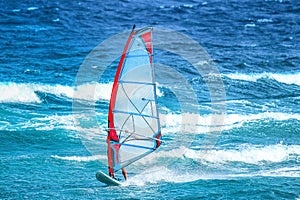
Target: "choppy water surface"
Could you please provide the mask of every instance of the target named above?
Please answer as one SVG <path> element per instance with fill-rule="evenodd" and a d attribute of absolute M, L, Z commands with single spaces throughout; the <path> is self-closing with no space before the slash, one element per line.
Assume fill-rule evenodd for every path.
<path fill-rule="evenodd" d="M 237 199 L 241 198 L 254 199 L 300 199 L 300 109 L 300 39 L 300 4 L 297 0 L 234 1 L 190 1 L 183 3 L 175 1 L 146 1 L 142 2 L 133 0 L 97 2 L 89 1 L 24 1 L 18 2 L 0 1 L 1 30 L 0 43 L 1 50 L 0 65 L 0 170 L 0 199 L 46 198 L 73 199 L 190 199 L 198 198 L 213 199 Z M 208 52 L 218 68 L 224 85 L 227 109 L 221 134 L 215 146 L 204 151 L 206 156 L 201 153 L 203 139 L 208 133 L 207 125 L 211 121 L 209 94 L 201 77 L 195 76 L 188 63 L 174 55 L 156 51 L 155 62 L 170 66 L 182 72 L 196 93 L 200 108 L 198 127 L 196 131 L 187 127 L 183 130 L 181 124 L 182 115 L 195 115 L 191 113 L 181 113 L 174 95 L 171 90 L 158 82 L 159 105 L 163 134 L 166 141 L 160 150 L 128 168 L 130 179 L 120 187 L 106 187 L 95 179 L 95 173 L 99 170 L 105 170 L 105 136 L 106 118 L 115 64 L 106 70 L 104 78 L 99 81 L 74 86 L 76 75 L 82 63 L 88 55 L 98 44 L 115 35 L 131 28 L 134 23 L 139 27 L 149 26 L 172 29 L 188 36 L 200 44 Z M 82 108 L 73 112 L 73 94 L 77 91 L 86 91 L 96 87 L 96 96 L 86 96 L 79 100 Z M 96 120 L 92 120 L 88 114 L 88 109 L 95 104 Z M 181 137 L 193 138 L 190 143 L 182 142 Z M 170 74 L 163 81 L 174 81 L 174 77 Z M 174 83 L 173 88 L 180 87 L 180 83 Z"/>

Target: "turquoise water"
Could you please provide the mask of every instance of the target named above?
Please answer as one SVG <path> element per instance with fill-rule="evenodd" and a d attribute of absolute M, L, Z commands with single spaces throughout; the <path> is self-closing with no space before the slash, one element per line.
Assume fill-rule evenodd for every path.
<path fill-rule="evenodd" d="M 300 109 L 300 86 L 299 17 L 300 5 L 298 1 L 273 0 L 259 1 L 191 1 L 183 3 L 168 0 L 164 2 L 156 1 L 118 1 L 106 2 L 42 1 L 0 2 L 1 15 L 0 100 L 0 199 L 192 199 L 300 199 Z M 188 62 L 174 53 L 156 49 L 154 56 L 157 70 L 160 64 L 166 65 L 180 73 L 196 95 L 200 113 L 184 113 L 181 109 L 176 90 L 187 100 L 191 98 L 173 73 L 158 73 L 158 98 L 164 143 L 159 150 L 128 168 L 129 180 L 120 187 L 107 187 L 95 179 L 95 175 L 98 170 L 106 171 L 105 136 L 106 118 L 111 87 L 118 60 L 112 63 L 96 81 L 82 83 L 77 81 L 82 64 L 95 47 L 113 36 L 131 28 L 134 22 L 138 28 L 150 25 L 157 29 L 168 28 L 187 36 L 201 45 L 209 54 L 217 67 L 224 86 L 226 110 L 223 124 L 219 127 L 221 133 L 207 149 L 203 142 L 212 135 L 209 130 L 212 113 L 211 97 L 204 78 L 196 74 Z M 182 125 L 182 119 L 198 118 L 197 126 Z M 76 98 L 73 94 L 93 90 L 93 96 L 85 95 Z M 88 77 L 100 68 L 94 67 Z"/>

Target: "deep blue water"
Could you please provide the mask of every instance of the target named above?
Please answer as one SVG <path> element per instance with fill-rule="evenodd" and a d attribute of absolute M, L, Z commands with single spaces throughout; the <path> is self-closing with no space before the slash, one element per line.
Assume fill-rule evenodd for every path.
<path fill-rule="evenodd" d="M 300 199 L 300 14 L 300 2 L 296 0 L 226 1 L 143 1 L 46 1 L 0 1 L 0 49 L 0 199 L 170 199 Z M 160 49 L 154 50 L 155 65 L 163 64 L 178 72 L 195 93 L 200 113 L 184 112 L 179 105 L 191 99 L 173 70 L 165 74 L 163 70 L 157 72 L 158 98 L 163 134 L 166 141 L 158 151 L 128 168 L 129 180 L 120 187 L 106 187 L 95 179 L 95 173 L 99 170 L 106 170 L 105 150 L 105 132 L 108 100 L 118 59 L 105 69 L 102 78 L 96 74 L 106 66 L 91 66 L 84 76 L 96 78 L 94 82 L 80 82 L 80 71 L 95 48 L 110 38 L 131 28 L 134 23 L 138 28 L 153 26 L 155 30 L 168 29 L 185 35 L 203 47 L 213 60 L 218 70 L 226 96 L 221 102 L 227 106 L 224 124 L 220 125 L 221 135 L 211 139 L 213 145 L 205 146 L 205 138 L 209 138 L 215 133 L 209 131 L 211 117 L 213 112 L 210 93 L 204 77 L 196 73 L 191 64 L 177 54 Z M 181 119 L 199 117 L 196 127 L 183 124 Z M 183 42 L 184 48 L 175 51 L 188 51 L 191 56 L 194 52 Z M 92 90 L 93 95 L 73 96 L 78 91 L 84 93 Z M 96 55 L 98 62 L 102 62 L 105 51 Z M 166 48 L 173 45 L 166 41 Z M 184 100 L 177 99 L 179 93 Z"/>

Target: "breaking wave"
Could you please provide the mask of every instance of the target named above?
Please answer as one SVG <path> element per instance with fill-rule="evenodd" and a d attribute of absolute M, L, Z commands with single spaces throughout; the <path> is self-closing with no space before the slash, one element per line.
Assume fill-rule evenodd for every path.
<path fill-rule="evenodd" d="M 270 79 L 275 80 L 278 82 L 286 84 L 294 84 L 300 86 L 300 81 L 299 76 L 300 78 L 300 73 L 298 72 L 290 74 L 285 73 L 279 74 L 281 73 L 273 73 L 266 72 L 262 73 L 245 74 L 241 73 L 225 74 L 222 75 L 229 78 L 231 78 L 229 79 L 248 81 L 251 82 L 255 82 L 260 79 Z"/>

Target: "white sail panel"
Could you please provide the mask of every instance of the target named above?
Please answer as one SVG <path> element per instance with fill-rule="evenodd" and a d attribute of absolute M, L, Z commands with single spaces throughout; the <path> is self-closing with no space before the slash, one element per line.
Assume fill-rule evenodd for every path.
<path fill-rule="evenodd" d="M 158 142 L 160 135 L 160 128 L 159 119 L 156 102 L 156 88 L 153 73 L 152 57 L 151 28 L 147 28 L 136 32 L 136 33 L 133 37 L 125 57 L 124 63 L 122 67 L 118 82 L 115 102 L 113 110 L 113 115 L 114 127 L 117 132 L 119 140 L 118 143 L 118 160 L 114 163 L 118 163 L 114 167 L 115 171 L 137 160 L 154 151 L 160 144 Z M 114 144 L 110 146 L 114 149 Z"/>

